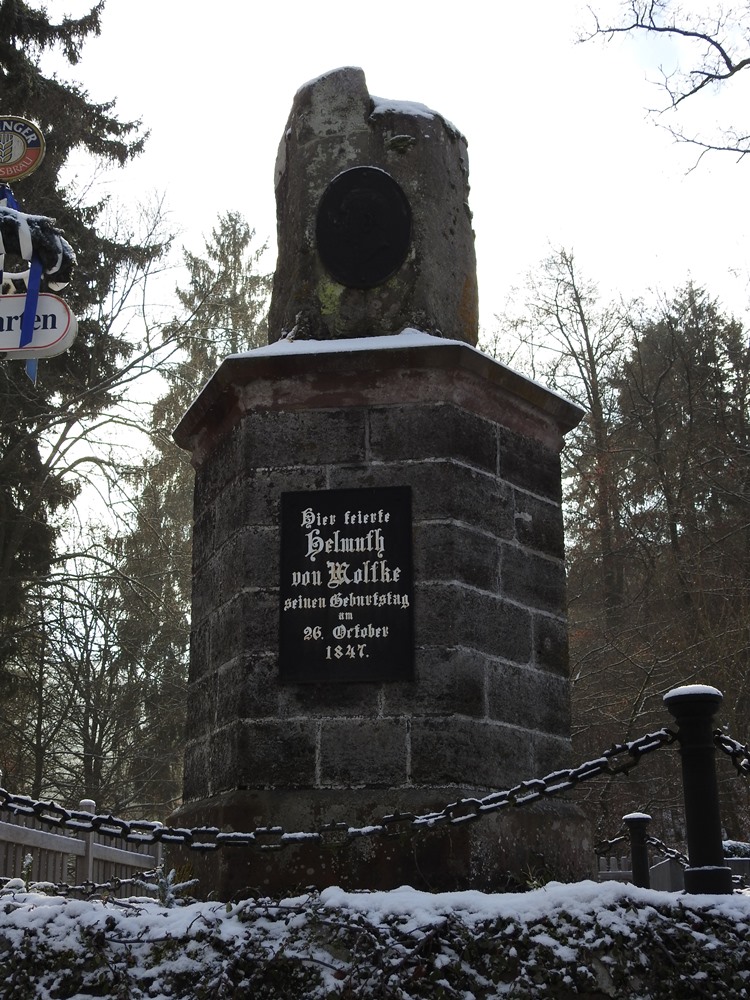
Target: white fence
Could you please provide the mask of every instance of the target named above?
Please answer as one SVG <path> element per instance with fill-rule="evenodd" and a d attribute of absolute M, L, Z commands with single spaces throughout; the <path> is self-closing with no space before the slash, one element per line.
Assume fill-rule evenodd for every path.
<path fill-rule="evenodd" d="M 120 838 L 113 838 L 94 833 L 61 834 L 50 832 L 49 827 L 33 816 L 6 812 L 0 814 L 0 875 L 7 877 L 21 877 L 25 856 L 32 855 L 31 881 L 81 884 L 85 882 L 105 883 L 115 878 L 128 879 L 136 873 L 156 868 L 161 862 L 161 843 L 135 845 Z M 82 812 L 96 813 L 96 804 L 91 800 L 82 800 L 78 808 Z M 118 895 L 142 894 L 142 890 L 123 885 Z"/>

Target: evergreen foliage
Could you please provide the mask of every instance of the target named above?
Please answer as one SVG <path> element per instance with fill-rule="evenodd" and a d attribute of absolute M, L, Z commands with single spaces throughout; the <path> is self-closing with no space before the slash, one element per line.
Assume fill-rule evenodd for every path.
<path fill-rule="evenodd" d="M 563 458 L 575 756 L 580 759 L 597 754 L 613 740 L 625 740 L 663 725 L 662 694 L 681 683 L 710 683 L 725 692 L 722 720 L 743 738 L 747 730 L 750 665 L 746 628 L 750 606 L 750 343 L 741 323 L 726 314 L 704 289 L 689 283 L 655 308 L 646 309 L 642 303 L 602 303 L 595 286 L 579 274 L 572 254 L 562 249 L 547 259 L 529 284 L 522 314 L 505 322 L 533 364 L 533 374 L 580 402 L 588 410 L 586 420 L 567 438 Z M 676 771 L 664 757 L 654 763 L 655 774 L 642 783 L 635 775 L 628 784 L 602 784 L 586 793 L 602 836 L 618 829 L 622 815 L 636 807 L 652 814 L 664 839 L 681 842 L 684 836 Z M 734 782 L 722 805 L 729 835 L 743 837 L 750 819 L 750 799 L 746 786 Z"/>
<path fill-rule="evenodd" d="M 164 819 L 180 798 L 191 588 L 191 537 L 193 474 L 188 457 L 173 442 L 170 432 L 226 354 L 265 340 L 264 322 L 270 279 L 257 271 L 264 248 L 253 246 L 254 234 L 239 214 L 221 216 L 201 256 L 185 251 L 186 286 L 175 291 L 183 313 L 166 325 L 162 335 L 173 353 L 159 371 L 165 391 L 151 406 L 151 419 L 141 420 L 153 447 L 138 454 L 138 462 L 119 467 L 121 492 L 131 500 L 118 531 L 86 531 L 77 558 L 68 553 L 56 570 L 27 591 L 21 655 L 12 658 L 17 689 L 3 720 L 8 738 L 0 762 L 12 784 L 36 796 L 53 796 L 73 805 L 82 797 L 94 799 L 99 808 Z"/>
<path fill-rule="evenodd" d="M 149 429 L 154 452 L 141 467 L 132 471 L 132 480 L 137 496 L 134 529 L 124 544 L 125 573 L 143 581 L 146 590 L 161 595 L 164 602 L 186 605 L 190 597 L 192 498 L 193 472 L 187 455 L 172 441 L 172 431 L 225 356 L 266 343 L 266 317 L 271 277 L 258 272 L 265 246 L 254 247 L 255 233 L 239 213 L 231 212 L 220 217 L 200 257 L 185 249 L 183 258 L 188 278 L 187 287 L 175 289 L 186 318 L 175 318 L 167 334 L 182 345 L 178 356 L 161 372 L 167 389 L 152 405 Z"/>
<path fill-rule="evenodd" d="M 136 665 L 143 676 L 145 726 L 140 745 L 145 769 L 134 796 L 137 801 L 156 804 L 176 800 L 180 793 L 191 594 L 193 471 L 188 457 L 171 439 L 172 430 L 226 355 L 266 343 L 265 321 L 271 277 L 258 272 L 265 246 L 254 247 L 255 234 L 240 214 L 232 211 L 219 218 L 200 256 L 184 250 L 188 284 L 175 292 L 187 318 L 173 322 L 172 336 L 182 345 L 179 355 L 163 372 L 167 390 L 153 405 L 149 427 L 154 450 L 141 467 L 130 472 L 135 499 L 132 531 L 120 540 L 120 588 L 124 616 L 120 624 L 120 649 L 123 662 Z M 144 764 L 150 759 L 159 765 L 149 774 Z"/>
<path fill-rule="evenodd" d="M 81 426 L 118 400 L 124 374 L 137 356 L 135 345 L 115 322 L 128 293 L 165 250 L 168 242 L 158 234 L 157 219 L 140 238 L 130 226 L 104 227 L 106 198 L 88 204 L 74 183 L 62 184 L 61 173 L 73 151 L 84 151 L 103 167 L 124 165 L 141 151 L 146 137 L 139 122 L 120 122 L 114 113 L 114 102 L 94 103 L 80 86 L 45 74 L 40 65 L 42 54 L 60 52 L 72 67 L 78 62 L 85 39 L 98 33 L 102 2 L 81 18 L 51 22 L 45 8 L 32 6 L 20 0 L 0 0 L 0 86 L 4 112 L 29 118 L 42 127 L 48 147 L 44 161 L 32 175 L 18 182 L 15 193 L 22 210 L 55 218 L 78 256 L 78 271 L 64 294 L 79 322 L 79 336 L 69 351 L 41 364 L 38 385 L 31 386 L 20 363 L 0 363 L 0 666 L 5 663 L 24 635 L 18 623 L 28 584 L 45 576 L 54 557 L 60 514 L 72 503 L 79 489 L 69 445 L 81 434 Z M 6 258 L 10 270 L 18 269 Z"/>
<path fill-rule="evenodd" d="M 741 323 L 725 315 L 705 291 L 689 284 L 652 316 L 630 318 L 629 333 L 606 384 L 612 411 L 607 425 L 609 493 L 614 499 L 612 523 L 613 553 L 619 580 L 616 605 L 602 609 L 602 590 L 597 587 L 603 572 L 600 525 L 592 515 L 591 496 L 597 481 L 586 430 L 570 449 L 577 473 L 569 491 L 569 570 L 576 715 L 584 754 L 610 739 L 615 726 L 621 739 L 661 722 L 661 695 L 679 683 L 710 682 L 726 694 L 722 717 L 731 730 L 745 734 L 749 707 L 746 691 L 750 673 L 745 627 L 750 606 L 750 490 L 748 385 L 750 378 L 750 347 Z M 636 804 L 669 824 L 679 792 L 666 767 L 662 779 L 636 789 L 642 800 Z M 750 803 L 746 787 L 734 784 L 723 805 L 724 820 L 734 837 L 745 833 Z M 680 826 L 665 829 L 668 839 L 681 836 Z M 608 818 L 610 826 L 620 820 L 616 813 Z"/>

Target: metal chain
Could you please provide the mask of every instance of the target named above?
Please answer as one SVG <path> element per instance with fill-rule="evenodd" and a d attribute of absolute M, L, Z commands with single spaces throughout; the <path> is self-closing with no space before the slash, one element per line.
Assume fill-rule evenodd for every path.
<path fill-rule="evenodd" d="M 600 857 L 605 857 L 609 856 L 616 846 L 630 840 L 627 836 L 623 834 L 615 837 L 609 840 L 603 840 L 594 845 L 594 853 Z"/>
<path fill-rule="evenodd" d="M 726 753 L 731 759 L 738 773 L 744 776 L 750 776 L 750 749 L 747 744 L 742 744 L 718 730 L 714 734 L 714 742 L 717 748 Z"/>
<path fill-rule="evenodd" d="M 668 846 L 655 836 L 649 835 L 646 838 L 646 843 L 655 849 L 657 853 L 666 858 L 678 861 L 682 867 L 689 867 L 689 859 L 685 854 L 674 848 Z M 611 839 L 598 842 L 594 847 L 594 851 L 597 856 L 604 857 L 609 856 L 616 846 L 630 841 L 629 834 L 621 834 Z"/>
<path fill-rule="evenodd" d="M 36 801 L 26 796 L 13 795 L 0 787 L 0 809 L 33 817 L 48 825 L 85 833 L 92 832 L 138 844 L 174 844 L 198 851 L 211 851 L 223 847 L 252 846 L 264 851 L 282 849 L 295 845 L 308 844 L 335 846 L 367 836 L 395 837 L 403 832 L 435 828 L 443 823 L 455 826 L 474 821 L 509 806 L 519 807 L 566 792 L 596 776 L 625 774 L 638 764 L 643 756 L 675 741 L 678 734 L 665 728 L 628 742 L 611 746 L 598 757 L 573 768 L 555 771 L 543 777 L 524 781 L 506 790 L 495 792 L 481 798 L 462 798 L 445 806 L 441 811 L 418 815 L 411 813 L 395 813 L 384 816 L 376 823 L 363 827 L 353 827 L 344 822 L 330 823 L 312 832 L 287 832 L 280 826 L 261 826 L 249 832 L 221 832 L 217 827 L 176 828 L 139 820 L 129 821 L 109 815 L 98 815 L 67 809 L 53 802 Z"/>
<path fill-rule="evenodd" d="M 682 852 L 674 848 L 669 847 L 660 840 L 654 836 L 648 835 L 645 842 L 650 846 L 654 847 L 660 855 L 668 859 L 676 860 L 684 868 L 690 867 L 690 863 L 688 857 Z"/>
<path fill-rule="evenodd" d="M 137 873 L 132 876 L 125 878 L 114 877 L 107 882 L 99 883 L 88 880 L 76 885 L 60 882 L 54 883 L 38 880 L 29 882 L 29 888 L 33 891 L 41 891 L 47 894 L 58 896 L 79 895 L 88 896 L 117 893 L 122 887 L 137 885 L 156 888 L 158 875 L 156 869 Z M 0 898 L 8 883 L 13 880 L 8 878 L 0 878 Z"/>

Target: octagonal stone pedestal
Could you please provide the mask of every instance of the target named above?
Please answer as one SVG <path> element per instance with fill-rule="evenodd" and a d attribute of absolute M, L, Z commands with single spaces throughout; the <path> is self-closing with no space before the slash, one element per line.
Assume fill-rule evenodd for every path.
<path fill-rule="evenodd" d="M 581 420 L 580 408 L 462 343 L 406 332 L 397 336 L 319 343 L 279 343 L 225 361 L 180 423 L 174 438 L 191 453 L 196 471 L 192 640 L 184 802 L 170 822 L 183 826 L 215 825 L 234 832 L 279 825 L 291 832 L 316 830 L 330 821 L 364 827 L 395 811 L 422 814 L 465 796 L 481 796 L 569 764 L 570 722 L 559 454 L 565 433 Z M 280 684 L 278 668 L 280 501 L 282 492 L 409 485 L 412 496 L 416 671 L 413 682 Z M 575 805 L 557 799 L 414 835 L 403 829 L 395 838 L 364 838 L 342 844 L 331 834 L 325 846 L 302 845 L 271 854 L 240 847 L 187 857 L 204 884 L 224 898 L 252 890 L 271 892 L 335 883 L 352 888 L 387 888 L 406 883 L 428 889 L 501 888 L 542 867 L 558 877 L 589 874 L 590 844 Z"/>

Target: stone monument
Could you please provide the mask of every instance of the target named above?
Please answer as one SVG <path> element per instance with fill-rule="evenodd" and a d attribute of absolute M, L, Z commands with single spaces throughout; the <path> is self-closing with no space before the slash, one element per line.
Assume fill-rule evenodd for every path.
<path fill-rule="evenodd" d="M 269 340 L 274 341 L 285 335 L 319 338 L 369 337 L 397 333 L 407 327 L 476 344 L 478 316 L 475 251 L 469 204 L 467 141 L 447 120 L 423 105 L 382 100 L 369 95 L 362 69 L 346 68 L 325 75 L 301 88 L 295 97 L 277 159 L 275 184 L 278 210 L 278 260 L 269 319 Z"/>
<path fill-rule="evenodd" d="M 330 826 L 325 846 L 300 839 L 282 851 L 230 848 L 190 860 L 205 883 L 224 897 L 254 890 L 273 892 L 333 883 L 353 888 L 386 888 L 408 883 L 425 889 L 503 888 L 542 863 L 561 876 L 587 872 L 587 847 L 575 806 L 559 800 L 415 833 L 408 822 L 393 825 L 399 836 L 349 838 L 344 831 L 366 827 L 393 813 L 423 815 L 465 796 L 480 796 L 567 765 L 571 745 L 559 453 L 566 433 L 583 417 L 580 408 L 477 351 L 477 295 L 465 141 L 453 126 L 427 108 L 371 98 L 359 69 L 342 69 L 313 81 L 298 91 L 281 145 L 276 172 L 279 256 L 270 315 L 270 346 L 226 359 L 174 431 L 196 468 L 192 642 L 184 800 L 172 823 L 245 831 L 267 826 L 303 833 Z"/>

